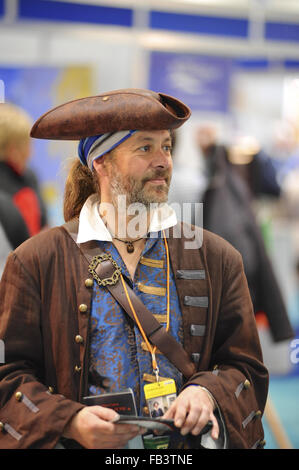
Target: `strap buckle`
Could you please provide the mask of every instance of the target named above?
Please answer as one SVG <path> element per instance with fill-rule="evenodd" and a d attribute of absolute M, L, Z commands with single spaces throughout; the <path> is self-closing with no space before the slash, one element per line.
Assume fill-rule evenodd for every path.
<path fill-rule="evenodd" d="M 94 256 L 91 261 L 88 271 L 89 271 L 97 282 L 99 286 L 107 286 L 107 285 L 111 286 L 115 285 L 118 281 L 120 277 L 121 273 L 121 269 L 112 257 L 111 254 L 103 253 L 102 254 Z M 110 261 L 111 263 L 115 269 L 111 276 L 107 278 L 101 279 L 97 273 L 97 269 L 99 265 L 106 261 Z"/>

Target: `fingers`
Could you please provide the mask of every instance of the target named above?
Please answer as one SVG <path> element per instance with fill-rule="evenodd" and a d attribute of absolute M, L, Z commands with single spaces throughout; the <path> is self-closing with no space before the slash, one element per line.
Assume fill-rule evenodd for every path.
<path fill-rule="evenodd" d="M 211 431 L 211 435 L 213 439 L 217 440 L 219 436 L 219 427 L 218 422 L 216 418 L 213 413 L 211 420 L 213 424 L 212 430 Z"/>
<path fill-rule="evenodd" d="M 140 427 L 132 424 L 123 424 L 113 423 L 113 421 L 119 416 L 114 410 L 100 406 L 93 406 L 88 409 L 100 419 L 105 421 L 105 423 L 101 423 L 101 430 L 104 432 L 113 433 L 116 435 L 136 435 L 140 433 Z"/>
<path fill-rule="evenodd" d="M 212 422 L 211 437 L 214 439 L 218 439 L 219 433 L 219 427 L 218 422 L 214 414 L 208 410 L 204 409 L 200 415 L 200 416 L 196 421 L 196 417 L 189 420 L 189 415 L 181 431 L 183 435 L 190 433 L 193 435 L 199 435 L 202 430 L 210 420 Z"/>
<path fill-rule="evenodd" d="M 185 435 L 191 432 L 193 435 L 198 435 L 201 430 L 209 420 L 210 412 L 205 406 L 200 407 L 199 405 L 193 407 L 188 414 L 185 420 L 181 429 L 181 435 Z"/>
<path fill-rule="evenodd" d="M 176 427 L 181 428 L 181 434 L 185 435 L 189 433 L 193 435 L 198 435 L 207 423 L 211 420 L 212 424 L 211 435 L 213 439 L 218 439 L 219 433 L 219 427 L 218 422 L 213 412 L 214 405 L 211 400 L 207 395 L 206 392 L 195 388 L 191 391 L 191 387 L 180 394 L 174 403 L 163 417 L 166 419 L 173 419 Z"/>
<path fill-rule="evenodd" d="M 205 426 L 210 420 L 212 423 L 211 436 L 214 439 L 218 439 L 219 433 L 219 426 L 216 418 L 214 414 L 207 407 L 203 406 L 200 411 L 193 409 L 188 413 L 186 418 L 181 427 L 181 433 L 183 436 L 190 433 L 195 436 L 200 434 L 200 433 Z M 174 422 L 182 422 L 182 418 L 181 416 Z"/>
<path fill-rule="evenodd" d="M 139 427 L 140 426 L 125 424 L 115 424 L 115 434 L 117 435 L 130 434 L 137 435 L 145 432 Z"/>
<path fill-rule="evenodd" d="M 117 416 L 116 412 L 107 408 L 99 406 L 92 406 L 90 407 L 86 407 L 79 411 L 75 417 L 71 421 L 66 437 L 71 438 L 83 445 L 83 447 L 93 449 L 104 449 L 123 448 L 127 443 L 130 440 L 140 433 L 140 428 L 137 426 L 129 424 L 115 424 L 110 421 Z"/>

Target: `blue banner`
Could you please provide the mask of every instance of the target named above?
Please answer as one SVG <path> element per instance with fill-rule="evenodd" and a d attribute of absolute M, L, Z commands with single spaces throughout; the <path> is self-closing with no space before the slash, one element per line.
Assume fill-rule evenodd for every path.
<path fill-rule="evenodd" d="M 232 59 L 209 56 L 204 56 L 192 54 L 152 52 L 150 63 L 149 88 L 153 90 L 175 96 L 185 102 L 193 110 L 217 112 L 228 112 L 229 108 L 230 80 L 232 67 Z"/>

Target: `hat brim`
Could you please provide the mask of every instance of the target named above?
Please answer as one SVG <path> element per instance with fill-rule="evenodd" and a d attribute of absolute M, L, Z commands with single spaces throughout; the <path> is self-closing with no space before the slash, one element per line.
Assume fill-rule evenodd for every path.
<path fill-rule="evenodd" d="M 174 129 L 179 127 L 192 115 L 189 107 L 174 97 L 148 90 L 136 89 L 114 90 L 100 95 L 71 101 L 54 108 L 41 116 L 33 125 L 30 135 L 35 138 L 59 140 L 78 140 L 94 135 L 125 130 L 155 130 Z"/>

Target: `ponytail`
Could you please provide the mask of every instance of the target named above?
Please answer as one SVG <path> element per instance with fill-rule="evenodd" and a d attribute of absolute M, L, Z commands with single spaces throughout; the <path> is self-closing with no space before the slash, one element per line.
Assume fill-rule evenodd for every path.
<path fill-rule="evenodd" d="M 99 186 L 96 173 L 94 174 L 77 159 L 73 163 L 70 169 L 65 186 L 63 206 L 64 218 L 66 222 L 78 216 L 85 202 L 90 195 L 95 193 L 99 193 Z"/>

